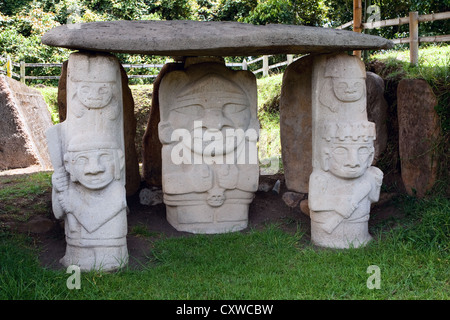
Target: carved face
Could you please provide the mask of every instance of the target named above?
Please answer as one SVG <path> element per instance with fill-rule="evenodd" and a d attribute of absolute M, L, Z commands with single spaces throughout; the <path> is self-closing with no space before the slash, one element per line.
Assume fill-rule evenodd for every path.
<path fill-rule="evenodd" d="M 70 172 L 73 180 L 78 181 L 84 186 L 89 189 L 94 189 L 94 190 L 103 188 L 113 181 L 115 172 L 115 165 L 114 150 L 110 149 L 102 149 L 98 150 L 93 150 L 77 152 L 73 152 L 70 168 Z"/>
<path fill-rule="evenodd" d="M 336 96 L 340 101 L 347 102 L 353 102 L 357 101 L 361 99 L 364 93 L 365 89 L 365 84 L 364 79 L 360 78 L 349 78 L 351 79 L 343 78 L 333 78 L 333 90 Z"/>
<path fill-rule="evenodd" d="M 356 178 L 362 176 L 366 170 L 371 165 L 373 158 L 373 146 L 369 143 L 357 143 L 355 144 L 333 144 L 333 147 L 330 151 L 328 162 L 329 170 L 335 176 L 342 178 Z"/>
<path fill-rule="evenodd" d="M 112 98 L 112 93 L 113 91 L 112 84 L 107 82 L 80 82 L 77 87 L 77 95 L 80 100 L 82 104 L 89 108 L 101 108 L 109 104 Z"/>
<path fill-rule="evenodd" d="M 245 131 L 249 126 L 251 115 L 247 98 L 244 94 L 230 93 L 224 92 L 219 94 L 208 92 L 200 92 L 198 96 L 190 96 L 188 99 L 179 101 L 171 109 L 168 119 L 174 129 L 185 129 L 191 133 L 191 141 L 182 140 L 191 144 L 185 147 L 201 155 L 207 145 L 214 141 L 215 145 L 223 145 L 223 148 L 216 149 L 216 155 L 229 153 L 242 143 L 244 135 L 236 135 L 237 139 L 237 143 L 225 143 L 227 133 L 227 129 L 241 129 Z M 195 129 L 193 123 L 197 121 L 201 121 L 202 128 Z M 194 130 L 200 130 L 201 134 L 196 134 Z"/>

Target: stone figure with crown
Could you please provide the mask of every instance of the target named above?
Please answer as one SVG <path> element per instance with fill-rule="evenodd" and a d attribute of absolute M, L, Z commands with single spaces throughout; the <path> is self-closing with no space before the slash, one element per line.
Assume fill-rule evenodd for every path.
<path fill-rule="evenodd" d="M 313 151 L 313 171 L 310 177 L 308 202 L 310 210 L 312 241 L 318 246 L 338 248 L 360 247 L 368 243 L 372 238 L 368 229 L 371 203 L 378 201 L 383 175 L 380 169 L 371 166 L 374 156 L 375 124 L 367 120 L 366 103 L 365 71 L 360 59 L 345 54 L 325 56 L 316 61 L 314 67 L 313 86 L 322 90 L 313 99 L 313 120 L 314 124 Z"/>
<path fill-rule="evenodd" d="M 127 228 L 125 182 L 125 166 L 121 87 L 118 61 L 115 57 L 105 54 L 74 53 L 69 57 L 67 79 L 67 120 L 48 129 L 47 137 L 51 159 L 54 167 L 52 201 L 53 212 L 57 218 L 63 218 L 65 223 L 66 247 L 66 254 L 60 261 L 64 266 L 78 265 L 82 271 L 94 270 L 113 270 L 125 265 L 128 260 L 126 240 Z"/>
<path fill-rule="evenodd" d="M 190 65 L 182 71 L 171 72 L 162 79 L 160 90 L 161 121 L 159 125 L 159 137 L 163 145 L 162 152 L 162 178 L 164 198 L 168 222 L 178 230 L 196 233 L 220 233 L 240 230 L 246 228 L 248 223 L 248 208 L 258 187 L 259 172 L 257 158 L 256 144 L 259 132 L 259 123 L 256 116 L 257 105 L 256 96 L 256 79 L 250 71 L 232 71 L 219 62 L 204 62 Z"/>

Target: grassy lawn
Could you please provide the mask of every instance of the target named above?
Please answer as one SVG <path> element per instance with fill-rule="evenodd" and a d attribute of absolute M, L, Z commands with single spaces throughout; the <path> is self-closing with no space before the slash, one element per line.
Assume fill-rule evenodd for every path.
<path fill-rule="evenodd" d="M 32 237 L 9 232 L 4 229 L 0 234 L 0 299 L 191 299 L 195 300 L 212 299 L 274 299 L 450 299 L 449 268 L 450 200 L 442 197 L 420 200 L 408 197 L 404 197 L 397 201 L 397 207 L 405 213 L 404 217 L 386 221 L 373 227 L 374 241 L 365 248 L 345 250 L 320 249 L 310 243 L 308 235 L 300 232 L 285 232 L 280 225 L 269 224 L 264 229 L 217 235 L 199 235 L 172 238 L 162 237 L 151 241 L 152 251 L 148 262 L 139 269 L 125 268 L 115 273 L 97 272 L 82 273 L 80 290 L 69 290 L 65 284 L 70 275 L 62 271 L 46 269 L 39 265 L 37 249 Z M 22 191 L 34 184 L 34 190 L 25 193 L 38 194 L 48 192 L 50 173 L 31 174 L 31 179 L 19 180 L 14 188 L 3 188 L 1 193 L 2 203 L 23 197 Z M 372 274 L 367 268 L 372 265 L 378 266 L 380 274 L 380 289 L 369 289 L 368 283 Z M 8 214 L 7 209 L 2 208 L 2 215 Z"/>

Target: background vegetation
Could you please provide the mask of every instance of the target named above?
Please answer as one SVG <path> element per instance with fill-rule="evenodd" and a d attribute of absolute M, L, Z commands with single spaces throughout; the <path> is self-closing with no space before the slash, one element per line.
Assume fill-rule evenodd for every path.
<path fill-rule="evenodd" d="M 71 51 L 64 49 L 41 45 L 40 38 L 46 31 L 61 24 L 118 20 L 165 20 L 184 19 L 206 21 L 237 21 L 255 24 L 277 23 L 335 27 L 352 20 L 352 0 L 122 0 L 0 0 L 0 56 L 10 55 L 15 62 L 24 61 L 28 63 L 60 63 L 67 59 Z M 363 2 L 365 7 L 377 4 L 381 10 L 381 18 L 386 19 L 407 16 L 409 11 L 417 10 L 420 14 L 450 11 L 449 1 L 435 0 L 426 1 L 412 0 L 368 0 Z M 450 28 L 450 20 L 420 23 L 420 36 L 439 34 L 445 34 Z M 367 32 L 391 39 L 406 36 L 408 25 L 374 29 Z M 117 54 L 122 63 L 164 63 L 165 57 Z M 59 68 L 35 68 L 29 75 L 59 75 Z M 130 69 L 129 74 L 141 74 L 149 70 Z M 132 83 L 144 83 L 152 80 L 132 79 Z M 244 57 L 235 57 L 228 60 L 241 61 Z M 45 83 L 57 83 L 54 81 L 45 81 Z M 369 17 L 365 14 L 364 21 Z"/>

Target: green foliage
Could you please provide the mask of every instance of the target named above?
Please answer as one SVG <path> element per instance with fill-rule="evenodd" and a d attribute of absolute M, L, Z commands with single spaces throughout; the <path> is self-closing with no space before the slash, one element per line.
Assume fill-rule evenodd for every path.
<path fill-rule="evenodd" d="M 264 1 L 258 1 L 258 5 L 253 9 L 247 17 L 239 19 L 244 22 L 261 25 L 272 23 L 320 26 L 325 24 L 328 8 L 323 1 L 311 0 L 304 1 L 294 0 L 268 0 Z"/>

